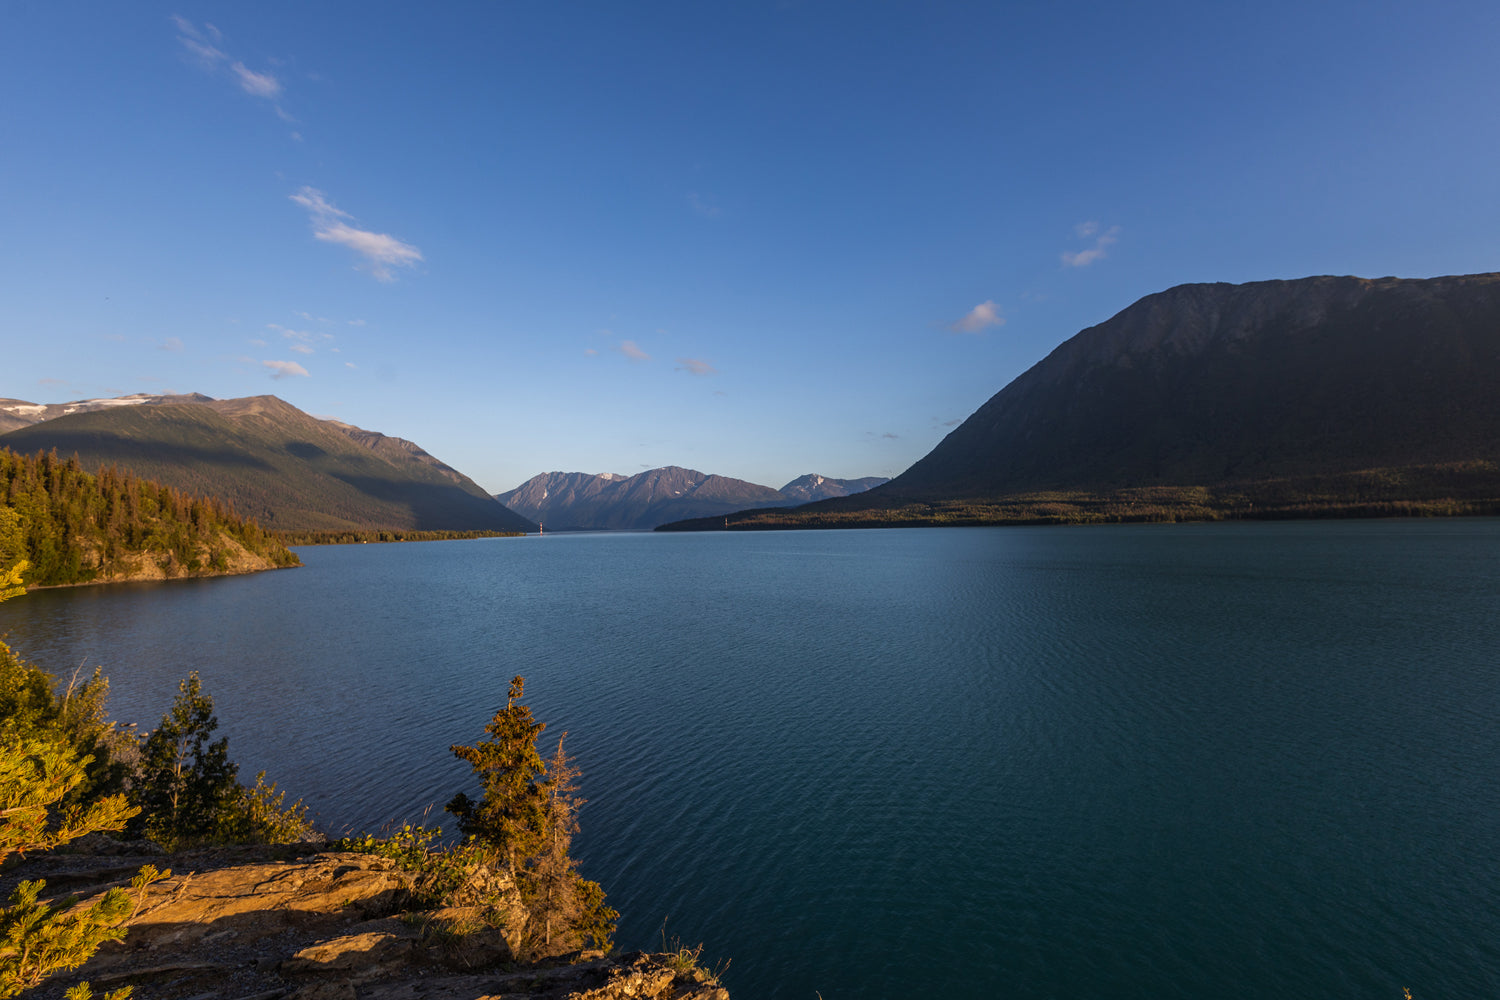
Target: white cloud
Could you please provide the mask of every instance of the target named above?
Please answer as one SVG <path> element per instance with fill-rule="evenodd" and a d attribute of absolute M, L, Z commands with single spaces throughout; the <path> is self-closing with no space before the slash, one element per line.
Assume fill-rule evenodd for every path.
<path fill-rule="evenodd" d="M 1080 224 L 1074 228 L 1080 239 L 1094 237 L 1094 246 L 1075 252 L 1064 252 L 1061 256 L 1062 263 L 1069 267 L 1085 267 L 1106 256 L 1108 247 L 1117 242 L 1121 227 L 1113 226 L 1101 233 L 1099 223 L 1090 221 Z"/>
<path fill-rule="evenodd" d="M 157 349 L 170 352 L 181 352 L 183 349 L 183 343 L 181 339 L 176 337 L 170 337 L 163 340 Z"/>
<path fill-rule="evenodd" d="M 623 340 L 616 349 L 630 360 L 634 362 L 645 361 L 650 359 L 650 355 L 643 350 L 632 340 Z"/>
<path fill-rule="evenodd" d="M 211 25 L 206 25 L 208 33 L 201 32 L 189 21 L 177 15 L 172 15 L 171 19 L 179 30 L 178 41 L 204 68 L 211 69 L 227 58 L 226 54 L 213 43 L 221 41 L 221 34 Z"/>
<path fill-rule="evenodd" d="M 310 186 L 304 186 L 296 194 L 289 196 L 291 200 L 307 209 L 316 217 L 350 217 L 347 213 L 338 209 L 326 200 L 322 192 Z"/>
<path fill-rule="evenodd" d="M 190 21 L 178 15 L 172 15 L 171 19 L 178 30 L 177 40 L 197 64 L 206 71 L 217 72 L 221 66 L 228 63 L 228 72 L 242 90 L 250 95 L 269 100 L 277 99 L 284 89 L 280 80 L 273 74 L 253 71 L 238 60 L 233 60 L 221 46 L 223 42 L 222 33 L 210 23 L 200 30 Z M 294 121 L 278 105 L 275 112 L 286 121 Z"/>
<path fill-rule="evenodd" d="M 248 343 L 252 346 L 257 347 L 263 347 L 267 346 L 267 341 L 259 338 L 249 339 Z"/>
<path fill-rule="evenodd" d="M 371 272 L 379 281 L 394 281 L 390 267 L 410 266 L 424 259 L 417 248 L 389 235 L 355 228 L 340 222 L 333 222 L 319 227 L 314 234 L 317 239 L 346 246 L 365 257 L 369 262 Z"/>
<path fill-rule="evenodd" d="M 966 315 L 948 326 L 951 331 L 959 333 L 977 333 L 990 326 L 1002 326 L 1006 321 L 999 313 L 999 306 L 992 300 L 988 300 L 972 308 Z"/>
<path fill-rule="evenodd" d="M 294 361 L 274 360 L 265 360 L 260 363 L 272 371 L 271 378 L 279 380 L 294 376 L 306 377 L 310 374 L 304 367 Z"/>
<path fill-rule="evenodd" d="M 356 369 L 357 367 L 355 363 L 345 361 L 345 366 L 350 369 Z"/>
<path fill-rule="evenodd" d="M 290 345 L 289 349 L 300 354 L 309 355 L 315 352 L 314 348 L 306 344 L 299 343 Z"/>
<path fill-rule="evenodd" d="M 396 280 L 392 268 L 412 266 L 424 259 L 419 249 L 390 235 L 356 228 L 340 220 L 354 218 L 327 200 L 321 191 L 309 186 L 305 186 L 288 198 L 310 212 L 316 239 L 346 246 L 364 258 L 366 266 L 377 280 L 388 282 Z"/>
<path fill-rule="evenodd" d="M 595 356 L 599 353 L 597 349 L 593 348 L 586 348 L 584 352 L 586 356 Z"/>
<path fill-rule="evenodd" d="M 674 371 L 684 371 L 693 376 L 705 376 L 717 374 L 717 370 L 706 360 L 680 357 L 676 359 L 678 366 Z"/>
<path fill-rule="evenodd" d="M 366 325 L 366 320 L 362 319 L 354 319 L 347 321 L 348 326 L 362 327 Z"/>
<path fill-rule="evenodd" d="M 245 67 L 243 63 L 236 62 L 232 64 L 231 69 L 242 89 L 253 96 L 272 99 L 280 95 L 283 87 L 274 75 L 257 73 Z M 285 117 L 278 109 L 278 113 Z"/>

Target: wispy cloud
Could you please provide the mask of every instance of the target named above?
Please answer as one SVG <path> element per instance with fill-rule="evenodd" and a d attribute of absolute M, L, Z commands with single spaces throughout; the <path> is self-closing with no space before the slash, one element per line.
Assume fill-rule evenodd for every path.
<path fill-rule="evenodd" d="M 230 68 L 241 88 L 247 93 L 257 97 L 273 99 L 282 93 L 282 85 L 276 77 L 268 73 L 258 73 L 248 69 L 243 63 L 235 62 Z M 277 109 L 283 120 L 287 120 L 285 113 Z"/>
<path fill-rule="evenodd" d="M 643 350 L 632 340 L 623 340 L 616 349 L 632 362 L 637 362 L 650 360 L 650 355 Z"/>
<path fill-rule="evenodd" d="M 212 24 L 207 24 L 201 31 L 188 20 L 178 15 L 172 15 L 171 18 L 178 30 L 178 41 L 190 55 L 205 68 L 213 69 L 228 58 L 224 51 L 217 47 L 222 40 L 221 33 Z"/>
<path fill-rule="evenodd" d="M 999 306 L 992 300 L 988 300 L 972 308 L 966 315 L 949 325 L 948 329 L 954 332 L 971 334 L 980 332 L 988 327 L 1004 325 L 1005 320 L 999 313 Z"/>
<path fill-rule="evenodd" d="M 185 18 L 173 14 L 171 19 L 178 32 L 177 39 L 193 62 L 206 71 L 216 73 L 222 68 L 226 68 L 230 78 L 247 94 L 273 102 L 274 111 L 285 121 L 294 120 L 274 102 L 283 92 L 282 82 L 273 73 L 252 71 L 241 61 L 234 59 L 224 50 L 222 33 L 213 25 L 206 23 L 201 29 Z"/>
<path fill-rule="evenodd" d="M 682 371 L 694 376 L 707 376 L 717 374 L 717 370 L 708 361 L 701 359 L 680 357 L 676 359 L 678 367 L 673 370 Z"/>
<path fill-rule="evenodd" d="M 586 348 L 583 353 L 587 356 L 597 356 L 599 352 L 594 348 Z"/>
<path fill-rule="evenodd" d="M 309 186 L 305 186 L 288 198 L 309 211 L 316 239 L 346 246 L 364 258 L 364 265 L 377 280 L 388 282 L 396 280 L 392 268 L 413 266 L 424 259 L 419 249 L 390 235 L 357 228 L 342 221 L 354 218 L 329 202 L 322 192 Z"/>
<path fill-rule="evenodd" d="M 1075 225 L 1075 233 L 1080 240 L 1093 240 L 1092 246 L 1075 252 L 1065 252 L 1061 254 L 1062 263 L 1069 267 L 1086 267 L 1107 255 L 1108 248 L 1117 242 L 1121 227 L 1114 226 L 1102 231 L 1098 222 L 1090 221 Z"/>
<path fill-rule="evenodd" d="M 899 435 L 891 432 L 886 432 L 881 435 L 881 438 L 887 440 L 894 440 L 899 439 Z"/>
<path fill-rule="evenodd" d="M 301 343 L 289 345 L 289 350 L 306 355 L 314 354 L 315 349 L 309 345 Z"/>
<path fill-rule="evenodd" d="M 306 377 L 310 374 L 305 368 L 296 362 L 283 360 L 267 360 L 260 362 L 263 366 L 271 370 L 271 377 L 276 380 L 281 380 L 292 376 Z"/>
<path fill-rule="evenodd" d="M 181 352 L 184 347 L 182 340 L 176 337 L 169 337 L 162 341 L 158 346 L 159 350 L 170 352 Z"/>

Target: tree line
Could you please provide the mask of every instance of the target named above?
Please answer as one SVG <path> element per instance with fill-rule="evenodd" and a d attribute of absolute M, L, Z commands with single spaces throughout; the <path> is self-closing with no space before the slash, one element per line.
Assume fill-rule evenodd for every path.
<path fill-rule="evenodd" d="M 277 566 L 298 565 L 297 557 L 254 521 L 239 517 L 227 503 L 211 497 L 196 496 L 141 478 L 126 470 L 106 466 L 95 475 L 84 471 L 76 456 L 61 460 L 55 451 L 26 456 L 0 447 L 0 567 L 9 567 L 23 559 L 30 563 L 23 583 L 29 586 L 77 584 L 131 575 L 148 559 L 166 576 L 204 575 L 228 571 L 240 548 Z"/>

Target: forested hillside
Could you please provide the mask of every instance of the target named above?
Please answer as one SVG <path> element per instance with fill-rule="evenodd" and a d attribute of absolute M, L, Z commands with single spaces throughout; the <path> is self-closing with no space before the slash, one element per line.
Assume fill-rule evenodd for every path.
<path fill-rule="evenodd" d="M 63 456 L 76 455 L 86 470 L 122 465 L 154 480 L 194 494 L 217 496 L 232 503 L 237 511 L 273 531 L 529 531 L 536 526 L 506 509 L 475 483 L 410 442 L 309 415 L 273 396 L 225 400 L 196 396 L 142 400 L 90 410 L 88 400 L 67 406 L 70 411 L 0 435 L 0 445 L 24 453 L 55 450 Z"/>
<path fill-rule="evenodd" d="M 92 476 L 74 459 L 61 460 L 52 452 L 27 457 L 0 447 L 0 566 L 10 566 L 22 558 L 30 563 L 23 580 L 29 586 L 48 586 L 130 579 L 157 579 L 237 573 L 299 564 L 297 557 L 253 522 L 239 517 L 225 504 L 215 499 L 193 496 L 108 466 Z"/>

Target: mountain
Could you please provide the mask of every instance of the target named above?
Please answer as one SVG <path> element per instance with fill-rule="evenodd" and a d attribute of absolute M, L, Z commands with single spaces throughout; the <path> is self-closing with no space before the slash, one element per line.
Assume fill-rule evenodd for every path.
<path fill-rule="evenodd" d="M 517 513 L 554 530 L 642 529 L 684 518 L 722 515 L 748 507 L 786 503 L 781 494 L 772 488 L 729 478 L 671 466 L 626 477 L 614 474 L 596 475 L 554 472 L 539 474 L 515 489 L 499 495 L 495 498 Z"/>
<path fill-rule="evenodd" d="M 758 523 L 975 523 L 1010 520 L 1106 520 L 1187 517 L 1476 512 L 1500 509 L 1500 273 L 1426 279 L 1313 277 L 1296 280 L 1182 285 L 1140 300 L 1105 322 L 1082 331 L 1001 390 L 922 459 L 889 483 L 853 498 L 826 501 L 793 514 L 766 512 Z"/>
<path fill-rule="evenodd" d="M 626 477 L 622 475 L 551 472 L 540 474 L 513 490 L 497 495 L 496 499 L 514 511 L 555 530 L 645 529 L 678 519 L 720 516 L 750 507 L 788 506 L 833 496 L 844 496 L 886 481 L 876 477 L 853 480 L 830 479 L 813 473 L 797 478 L 778 491 L 770 487 L 677 467 L 665 467 Z"/>
<path fill-rule="evenodd" d="M 779 491 L 791 504 L 802 504 L 835 497 L 841 497 L 863 492 L 890 481 L 883 477 L 866 477 L 858 479 L 830 479 L 817 474 L 806 474 L 784 485 Z"/>
<path fill-rule="evenodd" d="M 62 458 L 77 454 L 85 469 L 119 466 L 182 491 L 229 500 L 237 513 L 275 530 L 533 530 L 534 525 L 498 504 L 482 488 L 409 441 L 310 416 L 273 395 L 221 401 L 196 395 L 159 397 L 140 396 L 45 406 L 8 401 L 0 402 L 0 414 L 36 422 L 0 434 L 0 446 L 25 454 L 55 449 Z"/>

